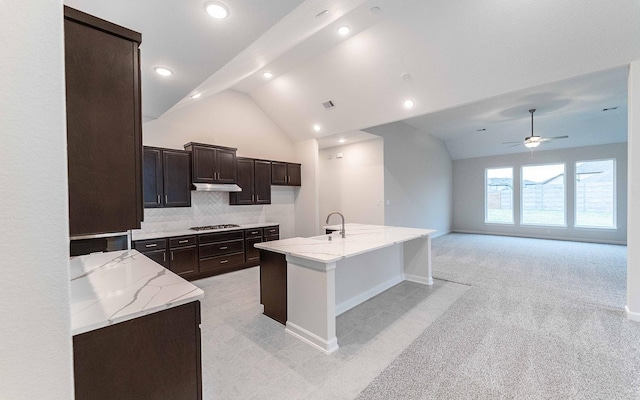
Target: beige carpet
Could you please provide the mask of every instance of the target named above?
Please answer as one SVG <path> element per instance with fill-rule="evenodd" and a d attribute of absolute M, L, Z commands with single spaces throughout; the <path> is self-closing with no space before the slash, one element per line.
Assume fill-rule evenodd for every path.
<path fill-rule="evenodd" d="M 433 241 L 433 257 L 434 277 L 474 285 L 471 289 L 425 331 L 360 394 L 359 399 L 640 399 L 640 323 L 629 322 L 624 315 L 626 280 L 626 247 L 620 246 L 479 235 L 450 234 Z"/>

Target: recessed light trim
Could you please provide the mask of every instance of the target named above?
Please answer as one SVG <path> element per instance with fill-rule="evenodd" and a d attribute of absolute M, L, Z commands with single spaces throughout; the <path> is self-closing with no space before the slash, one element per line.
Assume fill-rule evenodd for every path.
<path fill-rule="evenodd" d="M 192 99 L 197 99 L 201 97 L 202 93 L 198 92 L 200 93 L 196 93 L 192 95 L 191 96 Z"/>
<path fill-rule="evenodd" d="M 266 79 L 270 79 L 274 76 L 272 72 L 267 71 L 263 73 L 263 77 Z"/>
<path fill-rule="evenodd" d="M 210 1 L 205 3 L 204 7 L 206 12 L 212 17 L 218 19 L 223 19 L 227 17 L 230 13 L 229 8 L 225 4 L 218 1 Z"/>
<path fill-rule="evenodd" d="M 316 132 L 320 132 L 321 128 L 321 126 L 317 124 L 313 125 L 313 130 Z"/>
<path fill-rule="evenodd" d="M 342 36 L 345 36 L 349 34 L 351 30 L 352 29 L 348 26 L 344 25 L 345 26 L 340 26 L 337 30 L 338 34 Z"/>
<path fill-rule="evenodd" d="M 166 77 L 172 75 L 173 73 L 174 72 L 170 69 L 166 67 L 162 66 L 156 66 L 155 68 L 154 66 L 154 71 L 159 75 Z"/>
<path fill-rule="evenodd" d="M 410 109 L 414 107 L 415 105 L 415 101 L 411 99 L 408 99 L 403 102 L 403 106 L 408 109 Z"/>

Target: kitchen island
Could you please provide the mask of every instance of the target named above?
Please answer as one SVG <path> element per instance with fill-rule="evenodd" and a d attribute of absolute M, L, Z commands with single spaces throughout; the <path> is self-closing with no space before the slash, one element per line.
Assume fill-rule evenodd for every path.
<path fill-rule="evenodd" d="M 72 258 L 70 264 L 71 316 L 74 356 L 74 377 L 76 398 L 105 399 L 161 399 L 174 398 L 198 400 L 202 398 L 202 384 L 200 342 L 200 300 L 204 295 L 203 291 L 135 250 L 126 250 L 86 255 Z"/>
<path fill-rule="evenodd" d="M 393 286 L 404 280 L 412 281 L 427 285 L 432 285 L 430 237 L 436 230 L 357 224 L 345 224 L 346 238 L 336 233 L 307 238 L 300 237 L 256 244 L 261 251 L 261 299 L 265 314 L 286 325 L 286 331 L 329 354 L 338 349 L 335 321 L 336 316 Z M 330 229 L 340 229 L 331 225 Z"/>

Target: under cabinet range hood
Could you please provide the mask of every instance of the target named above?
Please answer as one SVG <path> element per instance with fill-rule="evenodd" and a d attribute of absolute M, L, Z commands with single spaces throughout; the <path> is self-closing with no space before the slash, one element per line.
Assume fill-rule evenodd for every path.
<path fill-rule="evenodd" d="M 242 190 L 238 185 L 234 184 L 217 184 L 197 183 L 193 183 L 194 189 L 196 191 L 232 192 L 241 192 Z"/>

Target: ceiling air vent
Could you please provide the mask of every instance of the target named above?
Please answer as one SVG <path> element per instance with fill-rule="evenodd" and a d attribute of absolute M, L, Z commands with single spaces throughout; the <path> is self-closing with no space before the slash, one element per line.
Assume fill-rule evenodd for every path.
<path fill-rule="evenodd" d="M 329 109 L 334 107 L 335 106 L 333 102 L 330 100 L 327 101 L 322 103 L 325 109 Z"/>

